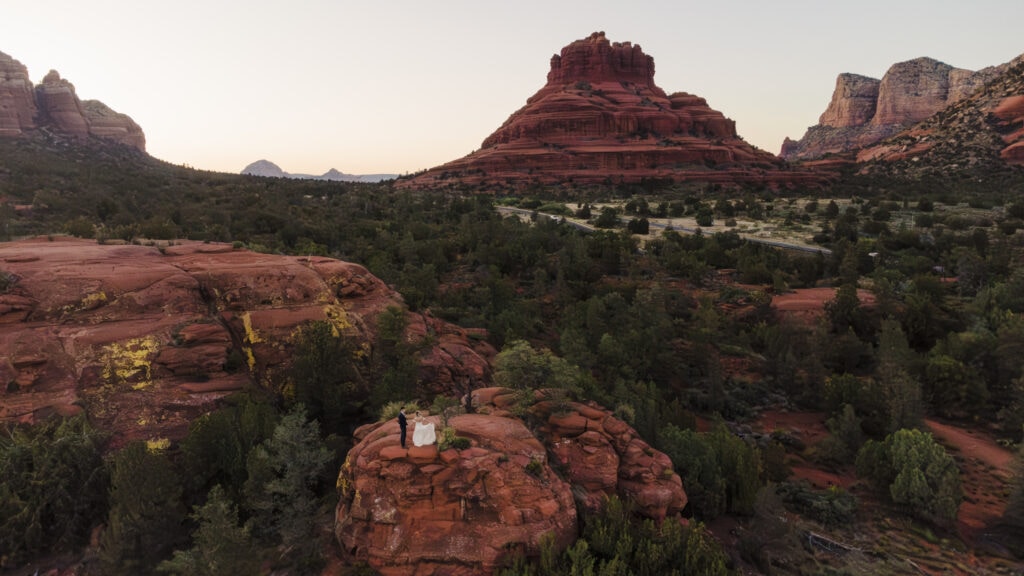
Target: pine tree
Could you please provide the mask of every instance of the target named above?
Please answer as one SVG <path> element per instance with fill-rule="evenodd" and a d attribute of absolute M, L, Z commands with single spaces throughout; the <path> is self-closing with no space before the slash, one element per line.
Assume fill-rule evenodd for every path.
<path fill-rule="evenodd" d="M 245 489 L 254 534 L 266 541 L 278 545 L 283 559 L 305 568 L 316 566 L 320 560 L 320 545 L 315 528 L 315 518 L 319 504 L 315 491 L 322 468 L 331 460 L 331 455 L 322 442 L 316 421 L 307 422 L 304 408 L 300 405 L 284 417 L 275 429 L 272 438 L 254 449 L 248 460 L 249 477 Z"/>
<path fill-rule="evenodd" d="M 156 565 L 167 556 L 182 541 L 184 513 L 181 504 L 182 489 L 177 476 L 168 459 L 163 453 L 149 450 L 145 442 L 132 442 L 116 453 L 111 466 L 110 510 L 106 529 L 101 536 L 100 559 L 103 573 L 116 576 L 152 573 Z"/>
<path fill-rule="evenodd" d="M 211 490 L 204 505 L 195 507 L 192 517 L 199 525 L 193 534 L 193 545 L 190 549 L 176 551 L 172 559 L 162 562 L 157 571 L 186 576 L 220 576 L 226 574 L 248 575 L 258 573 L 261 558 L 248 529 L 239 525 L 237 509 L 228 497 L 222 487 L 218 485 Z"/>

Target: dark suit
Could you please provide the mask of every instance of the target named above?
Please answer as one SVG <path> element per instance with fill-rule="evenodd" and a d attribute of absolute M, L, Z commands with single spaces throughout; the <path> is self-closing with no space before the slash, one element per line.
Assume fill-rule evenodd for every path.
<path fill-rule="evenodd" d="M 398 421 L 400 428 L 401 433 L 400 438 L 401 445 L 404 449 L 406 444 L 407 428 L 407 418 L 404 411 L 400 411 L 398 417 Z"/>

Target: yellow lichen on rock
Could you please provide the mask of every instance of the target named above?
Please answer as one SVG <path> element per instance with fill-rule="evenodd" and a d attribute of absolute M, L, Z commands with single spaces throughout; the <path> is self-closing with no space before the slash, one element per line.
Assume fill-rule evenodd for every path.
<path fill-rule="evenodd" d="M 331 324 L 334 329 L 335 335 L 338 336 L 354 327 L 351 321 L 349 320 L 348 315 L 344 308 L 338 304 L 329 304 L 324 306 L 324 313 L 327 320 Z"/>
<path fill-rule="evenodd" d="M 162 452 L 170 447 L 170 440 L 167 438 L 158 438 L 154 439 L 149 439 L 146 443 L 148 451 L 153 452 Z"/>
<path fill-rule="evenodd" d="M 251 316 L 249 312 L 245 312 L 239 316 L 243 322 L 244 332 L 244 341 L 250 344 L 260 343 L 264 341 L 257 331 L 252 325 Z"/>
<path fill-rule="evenodd" d="M 104 347 L 103 352 L 104 367 L 103 376 L 106 381 L 115 384 L 134 382 L 132 389 L 141 389 L 151 385 L 151 363 L 159 347 L 159 343 L 155 336 L 148 336 L 140 338 L 130 339 L 120 343 L 113 343 Z"/>
<path fill-rule="evenodd" d="M 104 291 L 94 292 L 83 297 L 78 307 L 79 310 L 92 310 L 102 306 L 109 299 Z"/>

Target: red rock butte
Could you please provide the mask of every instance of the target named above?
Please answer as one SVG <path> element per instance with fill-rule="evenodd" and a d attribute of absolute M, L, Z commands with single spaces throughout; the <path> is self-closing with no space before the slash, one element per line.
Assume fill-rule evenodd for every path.
<path fill-rule="evenodd" d="M 690 181 L 729 184 L 757 183 L 777 187 L 823 184 L 828 174 L 791 170 L 783 160 L 744 141 L 737 134 L 734 121 L 709 107 L 705 99 L 681 91 L 668 95 L 654 83 L 654 60 L 636 44 L 610 42 L 601 31 L 572 43 L 552 57 L 546 84 L 471 154 L 397 183 L 404 188 L 452 188 L 467 185 L 488 188 L 519 188 L 535 184 L 619 184 L 654 179 L 677 182 Z"/>

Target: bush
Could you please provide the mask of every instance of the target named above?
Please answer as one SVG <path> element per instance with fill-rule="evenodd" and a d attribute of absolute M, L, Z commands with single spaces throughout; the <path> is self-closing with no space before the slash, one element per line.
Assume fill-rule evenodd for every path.
<path fill-rule="evenodd" d="M 101 454 L 103 435 L 91 427 L 83 416 L 66 419 L 55 418 L 30 428 L 17 428 L 0 434 L 0 551 L 0 569 L 17 565 L 34 554 L 70 549 L 86 544 L 90 529 L 102 519 L 107 501 L 108 478 Z"/>
<path fill-rule="evenodd" d="M 888 493 L 894 503 L 901 506 L 913 515 L 926 520 L 944 522 L 954 521 L 963 496 L 959 471 L 954 459 L 927 433 L 916 430 L 902 429 L 886 437 L 883 443 L 869 440 L 859 452 L 856 462 L 858 475 L 871 480 L 881 490 Z"/>

